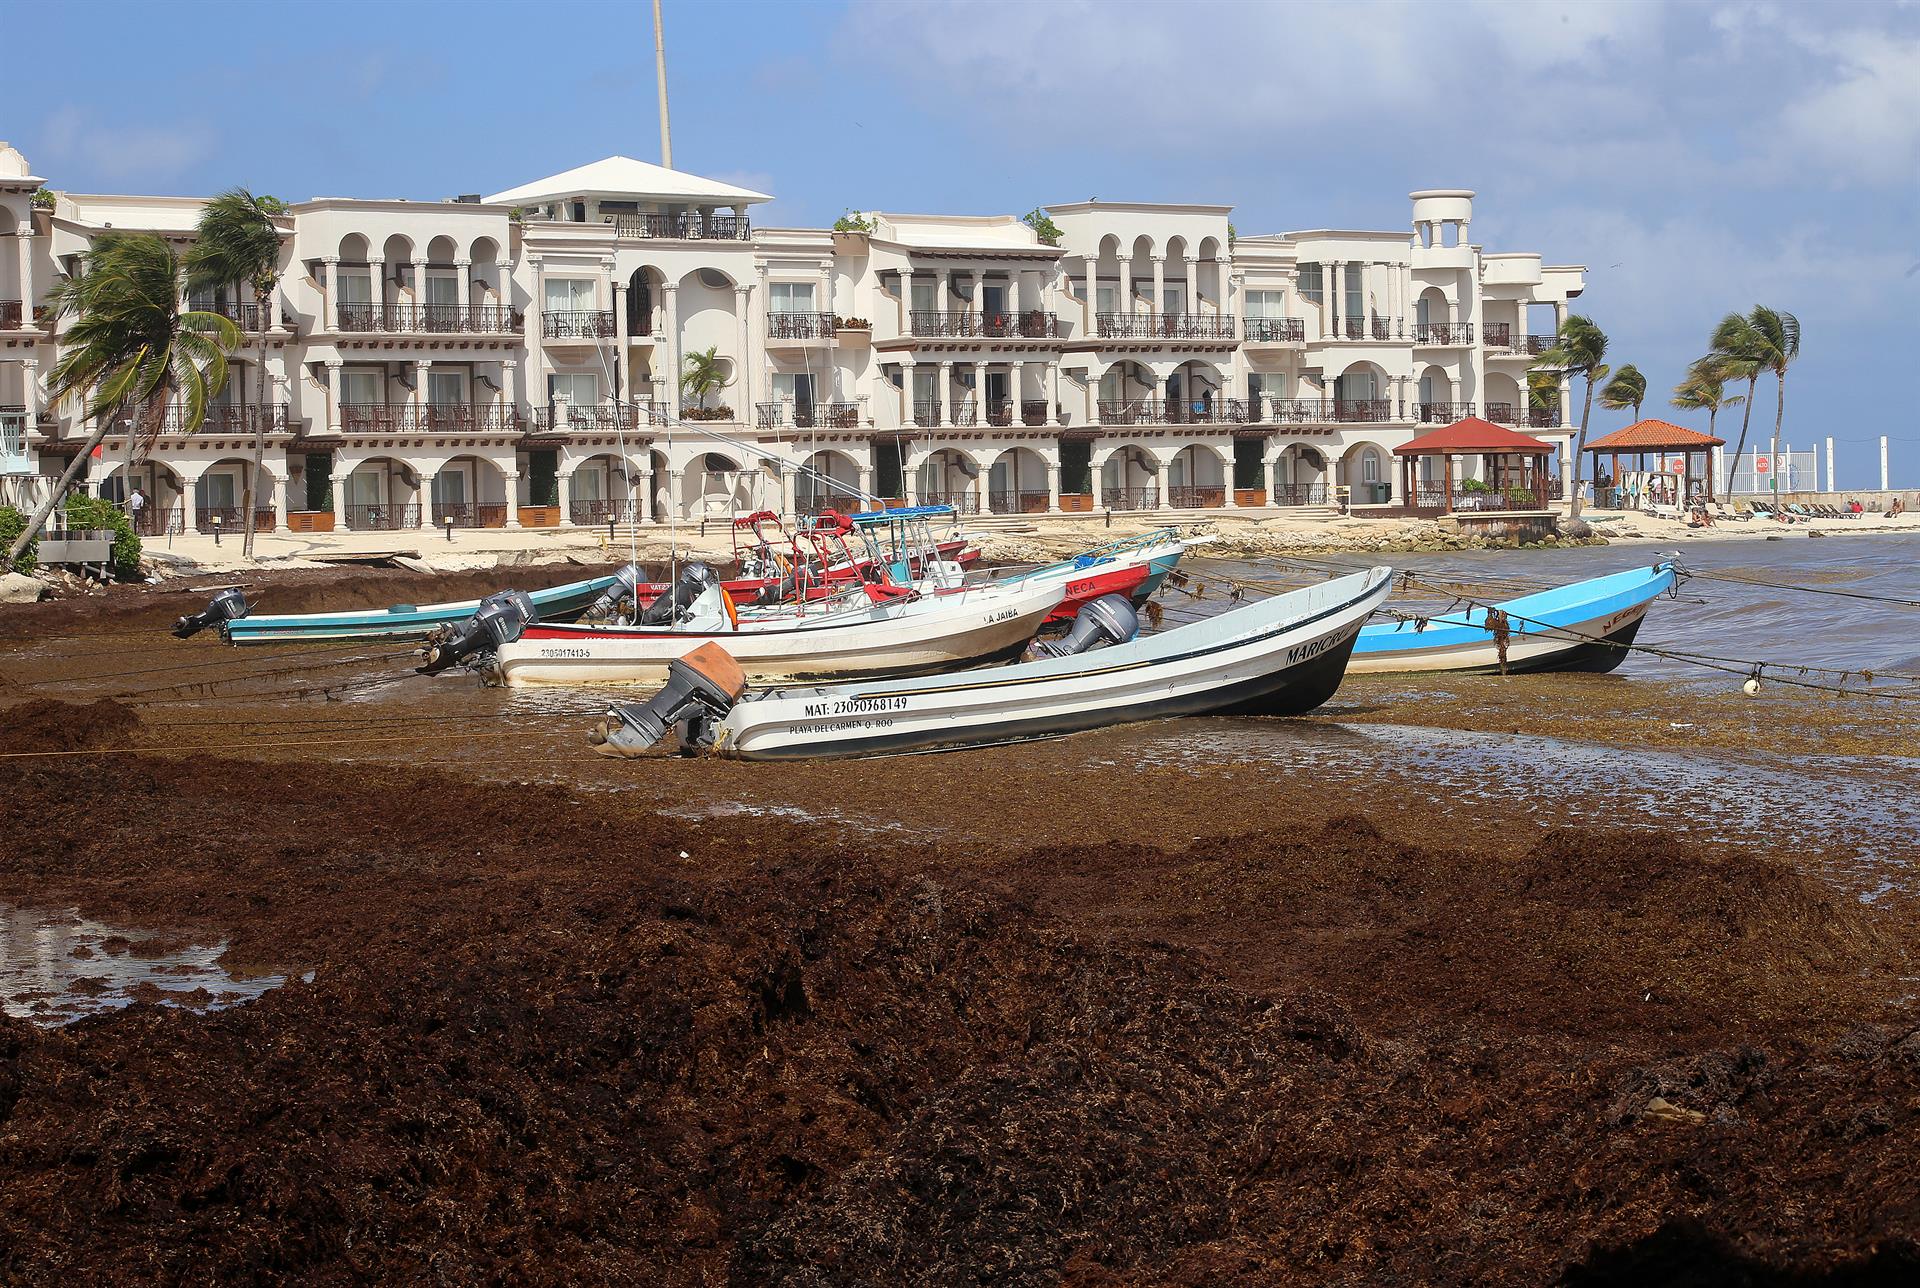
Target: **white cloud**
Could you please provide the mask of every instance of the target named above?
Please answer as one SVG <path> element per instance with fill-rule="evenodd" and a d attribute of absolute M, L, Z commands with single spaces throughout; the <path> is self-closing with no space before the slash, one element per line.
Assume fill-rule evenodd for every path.
<path fill-rule="evenodd" d="M 96 181 L 173 179 L 212 153 L 214 142 L 211 132 L 201 126 L 189 124 L 169 126 L 100 123 L 79 106 L 67 105 L 55 109 L 48 117 L 44 128 L 45 149 L 51 160 L 62 167 L 92 175 Z"/>
<path fill-rule="evenodd" d="M 1805 165 L 1870 185 L 1913 185 L 1920 180 L 1920 38 L 1857 30 L 1831 34 L 1803 34 L 1799 39 L 1823 63 L 1811 89 L 1781 111 L 1779 146 L 1789 165 Z"/>

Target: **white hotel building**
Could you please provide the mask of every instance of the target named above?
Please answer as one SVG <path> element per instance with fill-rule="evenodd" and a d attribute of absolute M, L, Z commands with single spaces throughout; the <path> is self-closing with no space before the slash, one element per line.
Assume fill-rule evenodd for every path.
<path fill-rule="evenodd" d="M 1317 230 L 1235 238 L 1228 206 L 1087 201 L 1046 207 L 1061 235 L 1049 246 L 1019 218 L 870 213 L 871 233 L 755 226 L 751 211 L 769 196 L 625 158 L 612 158 L 491 196 L 436 202 L 315 197 L 286 214 L 284 275 L 271 301 L 238 286 L 193 303 L 235 317 L 250 333 L 236 360 L 256 400 L 257 329 L 265 322 L 268 450 L 255 490 L 262 523 L 302 530 L 597 524 L 632 513 L 644 522 L 726 515 L 763 505 L 843 506 L 848 498 L 791 467 L 804 466 L 877 497 L 1004 513 L 1326 506 L 1406 506 L 1390 451 L 1433 425 L 1473 414 L 1565 444 L 1567 389 L 1553 412 L 1530 411 L 1526 371 L 1584 285 L 1580 266 L 1543 266 L 1537 253 L 1489 253 L 1469 240 L 1472 192 L 1412 193 L 1412 231 Z M 0 205 L 12 244 L 0 258 L 0 486 L 17 499 L 49 485 L 89 434 L 76 400 L 51 405 L 44 390 L 67 324 L 42 311 L 49 288 L 105 229 L 149 231 L 190 243 L 200 199 L 52 192 L 17 151 L 0 142 Z M 197 433 L 167 432 L 131 467 L 153 529 L 235 524 L 255 428 L 231 386 Z M 729 383 L 703 407 L 683 397 L 674 373 L 712 349 Z M 88 468 L 88 488 L 116 498 L 125 490 L 127 441 L 118 431 Z M 703 436 L 701 426 L 758 451 Z"/>

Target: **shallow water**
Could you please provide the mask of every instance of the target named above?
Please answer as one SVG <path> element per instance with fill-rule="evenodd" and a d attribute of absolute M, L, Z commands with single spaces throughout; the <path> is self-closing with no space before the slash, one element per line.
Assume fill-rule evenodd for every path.
<path fill-rule="evenodd" d="M 206 1012 L 241 1004 L 285 983 L 285 975 L 235 976 L 218 963 L 228 942 L 195 942 L 195 937 L 120 928 L 81 917 L 75 909 L 39 909 L 0 904 L 0 1007 L 9 1016 L 51 1026 L 66 1025 L 86 1016 L 120 1009 L 140 1000 Z"/>

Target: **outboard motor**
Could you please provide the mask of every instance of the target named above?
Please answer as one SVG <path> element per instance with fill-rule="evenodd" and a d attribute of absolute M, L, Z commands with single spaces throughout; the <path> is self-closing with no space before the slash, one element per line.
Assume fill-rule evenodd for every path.
<path fill-rule="evenodd" d="M 685 566 L 669 592 L 660 596 L 637 615 L 637 624 L 655 626 L 670 625 L 684 619 L 692 605 L 707 590 L 720 585 L 719 579 L 710 566 L 703 562 L 696 561 Z"/>
<path fill-rule="evenodd" d="M 720 645 L 708 642 L 669 664 L 667 684 L 649 702 L 615 705 L 590 732 L 589 739 L 599 754 L 617 757 L 639 757 L 665 737 L 669 728 L 680 725 L 682 750 L 711 742 L 711 724 L 730 710 L 747 688 L 745 676 L 737 662 Z"/>
<path fill-rule="evenodd" d="M 778 581 L 764 585 L 751 601 L 753 606 L 766 607 L 780 604 L 795 596 L 797 589 L 796 578 L 789 572 Z"/>
<path fill-rule="evenodd" d="M 457 664 L 472 655 L 488 651 L 518 639 L 526 626 L 538 620 L 538 612 L 529 595 L 521 590 L 507 590 L 485 598 L 472 616 L 449 627 L 442 627 L 429 636 L 424 663 L 417 670 L 422 674 L 436 674 Z"/>
<path fill-rule="evenodd" d="M 175 637 L 185 639 L 211 626 L 222 626 L 226 623 L 247 616 L 250 610 L 242 591 L 235 586 L 216 593 L 201 612 L 179 618 L 171 631 Z"/>
<path fill-rule="evenodd" d="M 615 580 L 594 602 L 583 615 L 588 620 L 600 620 L 612 616 L 624 600 L 633 599 L 637 606 L 637 588 L 643 577 L 639 564 L 630 562 L 619 569 L 614 575 Z"/>
<path fill-rule="evenodd" d="M 1059 640 L 1051 642 L 1035 641 L 1030 650 L 1031 656 L 1036 659 L 1077 655 L 1099 648 L 1132 640 L 1139 631 L 1139 616 L 1129 597 L 1123 594 L 1111 593 L 1099 597 L 1082 606 L 1069 632 Z"/>

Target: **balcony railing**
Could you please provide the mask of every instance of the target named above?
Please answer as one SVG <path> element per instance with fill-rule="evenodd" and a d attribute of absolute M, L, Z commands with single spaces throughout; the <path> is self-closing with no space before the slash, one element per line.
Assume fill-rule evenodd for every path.
<path fill-rule="evenodd" d="M 611 218 L 616 235 L 622 238 L 656 238 L 702 240 L 749 240 L 751 235 L 750 220 L 743 216 L 701 214 L 672 214 L 618 215 Z"/>
<path fill-rule="evenodd" d="M 1469 322 L 1454 322 L 1450 323 L 1416 323 L 1413 329 L 1413 339 L 1416 344 L 1438 346 L 1471 344 L 1473 339 L 1473 324 Z"/>
<path fill-rule="evenodd" d="M 769 429 L 785 427 L 804 429 L 855 429 L 859 423 L 859 405 L 854 402 L 829 402 L 809 403 L 795 402 L 756 403 L 756 420 L 759 427 Z"/>
<path fill-rule="evenodd" d="M 434 501 L 430 507 L 435 528 L 450 526 L 470 528 L 505 528 L 509 506 L 502 503 L 445 502 Z"/>
<path fill-rule="evenodd" d="M 989 493 L 989 511 L 996 514 L 1018 514 L 1022 515 L 1041 514 L 1048 512 L 1050 494 L 1046 489 L 1017 491 L 1005 490 Z"/>
<path fill-rule="evenodd" d="M 1557 341 L 1557 336 L 1552 334 L 1532 334 L 1517 338 L 1515 347 L 1525 353 L 1537 356 L 1551 350 Z"/>
<path fill-rule="evenodd" d="M 519 332 L 525 316 L 518 310 L 495 304 L 470 305 L 464 308 L 458 305 L 409 303 L 342 303 L 336 306 L 338 329 L 343 332 L 425 334 L 509 334 Z M 242 322 L 243 329 L 257 329 L 250 323 Z M 220 310 L 232 316 L 231 308 Z"/>
<path fill-rule="evenodd" d="M 21 328 L 24 314 L 23 302 L 19 300 L 0 300 L 0 328 Z"/>
<path fill-rule="evenodd" d="M 1229 340 L 1236 336 L 1236 319 L 1196 313 L 1136 313 L 1102 312 L 1095 315 L 1098 335 L 1103 338 Z"/>
<path fill-rule="evenodd" d="M 1223 486 L 1171 486 L 1168 490 L 1169 503 L 1173 508 L 1184 509 L 1224 507 L 1226 490 Z"/>
<path fill-rule="evenodd" d="M 1516 404 L 1508 402 L 1489 402 L 1486 408 L 1486 419 L 1496 424 L 1505 425 L 1513 425 L 1518 424 Z"/>
<path fill-rule="evenodd" d="M 1392 399 L 1351 400 L 1336 400 L 1332 403 L 1332 419 L 1337 422 L 1350 423 L 1370 423 L 1390 421 L 1394 419 Z"/>
<path fill-rule="evenodd" d="M 416 529 L 420 527 L 420 506 L 416 503 L 389 506 L 374 504 L 350 505 L 345 508 L 345 522 L 350 531 L 392 531 Z"/>
<path fill-rule="evenodd" d="M 970 311 L 910 310 L 909 317 L 910 333 L 916 337 L 936 338 L 953 337 L 971 337 L 979 334 L 979 316 Z"/>
<path fill-rule="evenodd" d="M 961 427 L 972 427 L 978 424 L 978 405 L 973 399 L 969 398 L 956 403 L 951 403 L 947 409 L 951 425 Z"/>
<path fill-rule="evenodd" d="M 1146 398 L 1114 401 L 1102 400 L 1098 404 L 1101 423 L 1112 425 L 1164 424 L 1207 424 L 1232 422 L 1234 405 L 1232 400 L 1210 399 L 1196 401 Z"/>
<path fill-rule="evenodd" d="M 154 537 L 166 535 L 182 534 L 185 530 L 185 511 L 180 507 L 146 504 L 132 518 L 132 525 L 136 534 L 142 537 Z"/>
<path fill-rule="evenodd" d="M 259 432 L 263 427 L 266 433 L 285 433 L 289 427 L 288 407 L 283 403 L 261 407 L 215 406 L 206 409 L 203 421 L 196 432 L 204 434 L 231 434 Z M 186 413 L 179 409 L 169 409 L 162 419 L 160 433 L 169 435 L 186 433 Z"/>
<path fill-rule="evenodd" d="M 1331 334 L 1350 340 L 1371 340 L 1380 341 L 1391 340 L 1404 335 L 1401 318 L 1371 317 L 1352 317 L 1336 319 Z"/>
<path fill-rule="evenodd" d="M 1245 338 L 1248 343 L 1303 343 L 1305 339 L 1304 320 L 1299 318 L 1248 317 L 1245 321 Z"/>
<path fill-rule="evenodd" d="M 987 424 L 997 427 L 1006 427 L 1014 424 L 1014 404 L 1010 400 L 1002 399 L 994 402 L 988 407 Z M 1020 423 L 1027 426 L 1041 425 L 1045 423 L 1047 405 L 1045 400 L 1023 400 L 1019 405 Z"/>
<path fill-rule="evenodd" d="M 611 310 L 569 310 L 565 311 L 542 311 L 542 335 L 549 339 L 604 339 L 616 336 L 615 312 Z"/>
<path fill-rule="evenodd" d="M 913 424 L 921 427 L 936 426 L 940 424 L 940 402 L 936 399 L 916 399 L 913 403 L 912 412 Z"/>
<path fill-rule="evenodd" d="M 1505 323 L 1492 323 L 1485 326 L 1483 332 L 1484 340 L 1487 348 L 1508 349 L 1512 347 L 1512 325 Z"/>
<path fill-rule="evenodd" d="M 459 432 L 508 433 L 521 431 L 523 423 L 517 409 L 508 409 L 493 405 L 424 405 L 393 403 L 359 404 L 346 403 L 340 406 L 342 430 L 349 433 L 398 432 Z"/>
<path fill-rule="evenodd" d="M 1472 512 L 1476 511 L 1491 512 L 1537 510 L 1545 508 L 1547 487 L 1527 488 L 1512 486 L 1496 491 L 1467 491 L 1456 487 L 1450 495 L 1445 484 L 1429 483 L 1416 483 L 1413 504 L 1415 508 Z"/>
<path fill-rule="evenodd" d="M 831 339 L 835 333 L 834 316 L 831 312 L 789 312 L 779 311 L 768 314 L 768 339 Z"/>
<path fill-rule="evenodd" d="M 200 533 L 227 532 L 240 532 L 244 530 L 244 509 L 238 505 L 230 506 L 195 506 L 195 527 Z M 255 531 L 268 531 L 274 527 L 274 510 L 270 507 L 255 507 Z"/>
<path fill-rule="evenodd" d="M 1031 310 L 1018 312 L 981 313 L 979 321 L 981 336 L 987 338 L 1021 338 L 1034 339 L 1057 338 L 1060 334 L 1057 315 L 1047 312 Z"/>
<path fill-rule="evenodd" d="M 601 525 L 610 522 L 633 522 L 635 518 L 635 504 L 625 499 L 592 499 L 576 498 L 569 503 L 569 515 L 571 522 L 577 525 Z"/>
<path fill-rule="evenodd" d="M 979 510 L 979 496 L 973 489 L 965 491 L 923 491 L 917 499 L 917 503 L 923 505 L 941 505 L 953 507 L 959 514 L 977 514 Z"/>
<path fill-rule="evenodd" d="M 189 308 L 199 311 L 216 313 L 234 322 L 245 332 L 256 332 L 273 327 L 277 323 L 285 326 L 287 322 L 284 312 L 276 319 L 271 310 L 256 302 L 198 302 L 189 300 Z"/>
<path fill-rule="evenodd" d="M 573 405 L 568 408 L 565 430 L 569 432 L 590 433 L 635 432 L 651 424 L 651 401 Z M 530 425 L 532 432 L 541 433 L 561 432 L 554 409 L 547 407 L 534 410 Z"/>
<path fill-rule="evenodd" d="M 1327 486 L 1321 483 L 1307 484 L 1288 483 L 1275 485 L 1271 493 L 1271 504 L 1279 506 L 1326 505 L 1329 498 Z"/>
<path fill-rule="evenodd" d="M 1560 423 L 1560 415 L 1558 411 L 1553 409 L 1529 409 L 1527 423 L 1528 427 L 1535 428 L 1557 428 Z"/>
<path fill-rule="evenodd" d="M 1104 489 L 1101 495 L 1101 501 L 1105 508 L 1118 511 L 1131 511 L 1159 509 L 1159 489 L 1155 487 L 1124 488 Z"/>
<path fill-rule="evenodd" d="M 1395 419 L 1392 399 L 1348 400 L 1307 399 L 1297 398 L 1289 399 L 1263 396 L 1256 411 L 1250 399 L 1245 407 L 1246 423 L 1367 423 L 1391 421 Z"/>
<path fill-rule="evenodd" d="M 1417 419 L 1423 423 L 1434 423 L 1447 424 L 1476 415 L 1475 402 L 1456 403 L 1422 402 L 1417 404 Z"/>

